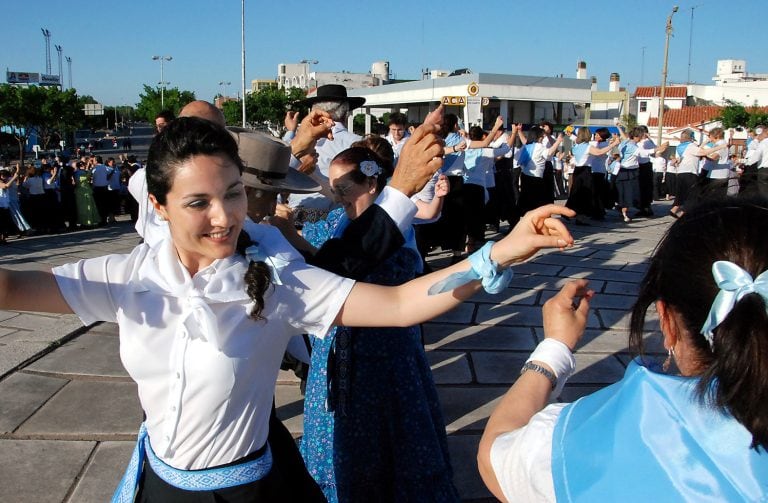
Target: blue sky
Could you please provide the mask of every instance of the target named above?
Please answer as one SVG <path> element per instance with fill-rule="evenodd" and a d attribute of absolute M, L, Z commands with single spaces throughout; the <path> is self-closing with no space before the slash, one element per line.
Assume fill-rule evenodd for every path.
<path fill-rule="evenodd" d="M 276 77 L 278 63 L 317 59 L 316 71 L 368 72 L 373 61 L 387 60 L 396 79 L 419 78 L 421 68 L 449 70 L 468 67 L 477 72 L 574 77 L 578 60 L 586 60 L 588 76 L 597 75 L 599 89 L 607 89 L 610 72 L 620 73 L 622 86 L 652 85 L 660 83 L 666 18 L 676 3 L 680 8 L 673 18 L 674 31 L 669 54 L 669 81 L 686 82 L 688 74 L 689 45 L 692 49 L 690 77 L 693 82 L 711 83 L 717 59 L 746 59 L 749 73 L 768 73 L 768 59 L 758 47 L 764 30 L 768 4 L 765 0 L 694 1 L 584 2 L 553 0 L 544 6 L 515 0 L 463 1 L 392 0 L 375 2 L 344 0 L 305 2 L 297 0 L 246 0 L 246 80 Z M 28 2 L 3 2 L 4 33 L 0 64 L 3 70 L 45 73 L 45 42 L 40 28 L 51 30 L 52 73 L 58 73 L 58 57 L 53 45 L 62 45 L 64 55 L 72 58 L 73 84 L 80 94 L 90 94 L 105 105 L 135 104 L 144 84 L 156 85 L 160 78 L 160 66 L 152 55 L 171 55 L 173 60 L 165 64 L 165 80 L 180 88 L 194 91 L 198 98 L 210 100 L 222 90 L 219 81 L 229 81 L 228 94 L 233 95 L 241 80 L 241 0 L 132 0 L 114 2 L 35 0 Z M 691 9 L 694 5 L 694 21 L 691 41 Z M 67 65 L 64 61 L 64 84 L 68 82 Z"/>

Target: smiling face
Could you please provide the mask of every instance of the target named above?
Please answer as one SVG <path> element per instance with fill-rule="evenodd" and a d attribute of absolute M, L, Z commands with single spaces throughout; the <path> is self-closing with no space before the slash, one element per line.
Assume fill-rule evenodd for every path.
<path fill-rule="evenodd" d="M 244 187 L 241 181 L 238 167 L 226 154 L 211 155 L 195 155 L 182 162 L 175 168 L 171 185 L 164 205 L 159 204 L 155 196 L 150 194 L 150 199 L 159 215 L 168 221 L 170 232 L 180 260 L 192 276 L 216 260 L 234 255 L 237 240 L 245 219 L 247 206 Z"/>
<path fill-rule="evenodd" d="M 355 182 L 352 176 L 353 173 L 358 172 L 357 166 L 354 164 L 339 162 L 333 162 L 329 169 L 329 181 L 336 200 L 344 209 L 348 217 L 353 220 L 362 214 L 375 200 L 377 196 L 376 187 L 376 179 L 372 177 L 368 177 L 361 183 Z"/>

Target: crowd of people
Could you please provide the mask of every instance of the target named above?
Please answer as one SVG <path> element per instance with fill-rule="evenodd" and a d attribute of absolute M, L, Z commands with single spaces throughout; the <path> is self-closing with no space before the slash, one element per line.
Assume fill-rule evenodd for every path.
<path fill-rule="evenodd" d="M 134 156 L 120 156 L 119 163 L 111 156 L 105 160 L 99 155 L 91 154 L 69 160 L 63 157 L 42 158 L 39 165 L 30 164 L 24 169 L 18 162 L 12 167 L 0 167 L 0 207 L 7 209 L 8 218 L 2 217 L 0 224 L 0 242 L 5 242 L 9 236 L 22 236 L 65 232 L 107 225 L 115 222 L 118 215 L 129 214 L 133 222 L 137 217 L 137 203 L 127 195 L 128 181 L 140 165 Z"/>
<path fill-rule="evenodd" d="M 122 361 L 137 385 L 145 417 L 133 457 L 112 501 L 415 501 L 458 502 L 442 413 L 418 325 L 456 306 L 483 287 L 489 293 L 503 292 L 512 278 L 507 268 L 546 248 L 568 249 L 575 242 L 563 222 L 588 223 L 616 206 L 622 219 L 653 215 L 652 200 L 668 196 L 658 185 L 671 174 L 656 166 L 667 145 L 653 145 L 641 127 L 614 137 L 605 129 L 576 131 L 567 154 L 550 124 L 504 129 L 499 119 L 487 133 L 478 127 L 462 132 L 457 117 L 437 109 L 415 128 L 400 114 L 391 114 L 388 135 L 361 137 L 345 129 L 349 111 L 362 105 L 341 86 L 320 86 L 306 117 L 286 114 L 287 142 L 241 128 L 226 128 L 221 112 L 207 102 L 191 102 L 178 116 L 159 114 L 148 160 L 125 182 L 138 205 L 136 227 L 144 241 L 130 253 L 89 259 L 40 272 L 0 271 L 0 308 L 75 313 L 87 324 L 101 319 L 119 324 Z M 575 370 L 574 349 L 584 331 L 593 293 L 585 279 L 567 283 L 544 307 L 544 339 L 521 368 L 521 376 L 492 413 L 478 451 L 482 480 L 499 499 L 510 501 L 565 501 L 733 498 L 756 501 L 768 495 L 768 417 L 763 405 L 768 397 L 768 262 L 766 200 L 748 185 L 728 200 L 730 177 L 720 175 L 723 146 L 719 131 L 711 130 L 712 146 L 678 149 L 678 157 L 708 158 L 707 174 L 684 182 L 696 187 L 674 204 L 677 219 L 653 256 L 632 315 L 632 344 L 642 356 L 646 310 L 654 304 L 669 357 L 661 369 L 645 356 L 633 361 L 621 382 L 571 404 L 549 405 Z M 299 449 L 276 416 L 273 396 L 277 371 L 288 359 L 308 365 L 303 438 Z M 432 245 L 454 252 L 451 265 L 430 273 L 422 259 Z M 501 220 L 509 223 L 508 235 L 485 243 L 486 224 L 498 227 Z M 576 165 L 570 174 L 555 166 L 570 155 Z M 748 160 L 768 161 L 762 142 Z M 551 204 L 557 196 L 567 198 L 566 206 Z M 91 187 L 93 207 L 101 196 Z"/>

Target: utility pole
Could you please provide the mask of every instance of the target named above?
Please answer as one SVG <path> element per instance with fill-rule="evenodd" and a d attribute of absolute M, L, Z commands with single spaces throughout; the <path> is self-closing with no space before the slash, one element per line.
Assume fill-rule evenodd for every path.
<path fill-rule="evenodd" d="M 45 39 L 46 61 L 46 74 L 50 75 L 52 70 L 51 69 L 50 41 L 51 33 L 48 29 L 41 28 L 42 33 Z"/>
<path fill-rule="evenodd" d="M 72 88 L 73 87 L 72 80 L 72 58 L 68 56 L 64 58 L 67 60 L 68 67 L 68 88 Z"/>
<path fill-rule="evenodd" d="M 241 61 L 242 83 L 241 93 L 242 113 L 242 127 L 246 128 L 246 68 L 245 39 L 245 0 L 241 0 L 241 43 L 242 51 L 241 55 L 242 61 Z"/>
<path fill-rule="evenodd" d="M 667 78 L 669 40 L 673 30 L 672 23 L 672 16 L 679 10 L 678 6 L 674 6 L 667 19 L 665 31 L 666 33 L 664 55 L 662 74 L 662 79 L 660 91 L 657 139 L 657 146 L 662 143 L 663 118 L 664 112 L 664 104 L 665 90 Z"/>
<path fill-rule="evenodd" d="M 173 59 L 172 56 L 156 56 L 158 55 L 152 57 L 152 59 L 160 62 L 161 79 L 159 83 L 161 87 L 161 109 L 165 110 L 164 109 L 164 90 L 166 85 L 171 83 L 164 80 L 164 61 L 170 61 Z"/>
<path fill-rule="evenodd" d="M 690 6 L 691 14 L 691 20 L 689 38 L 688 64 L 687 74 L 687 78 L 686 83 L 689 84 L 691 83 L 691 76 L 690 78 L 691 70 L 692 48 L 693 27 L 694 13 L 695 9 L 701 5 L 696 5 L 691 7 Z"/>
<path fill-rule="evenodd" d="M 58 45 L 55 45 L 55 48 L 58 54 L 58 70 L 59 76 L 60 90 L 63 90 L 63 85 L 62 52 L 63 51 L 62 46 Z"/>

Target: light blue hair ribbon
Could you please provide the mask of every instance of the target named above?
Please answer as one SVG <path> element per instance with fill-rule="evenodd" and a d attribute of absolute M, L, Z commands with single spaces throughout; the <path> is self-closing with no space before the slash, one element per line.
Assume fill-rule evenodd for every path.
<path fill-rule="evenodd" d="M 432 285 L 428 291 L 429 295 L 434 295 L 452 290 L 474 280 L 481 279 L 483 288 L 490 294 L 496 294 L 501 292 L 507 287 L 513 276 L 511 269 L 505 269 L 499 272 L 498 269 L 498 264 L 490 259 L 490 253 L 493 242 L 487 242 L 483 247 L 469 256 L 471 267 L 468 271 L 454 273 Z"/>
<path fill-rule="evenodd" d="M 754 281 L 750 274 L 739 266 L 729 261 L 716 261 L 712 267 L 712 274 L 720 290 L 714 301 L 701 331 L 711 346 L 713 342 L 713 330 L 722 323 L 729 314 L 737 302 L 745 296 L 752 293 L 759 293 L 768 307 L 768 271 L 764 271 Z"/>

